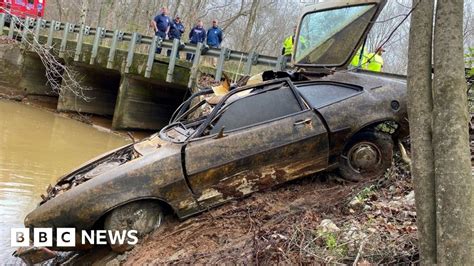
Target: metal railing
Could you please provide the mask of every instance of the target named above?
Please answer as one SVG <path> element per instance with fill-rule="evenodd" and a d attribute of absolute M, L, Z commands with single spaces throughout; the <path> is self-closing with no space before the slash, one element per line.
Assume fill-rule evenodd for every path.
<path fill-rule="evenodd" d="M 197 78 L 201 57 L 204 56 L 218 58 L 216 67 L 215 80 L 221 80 L 224 69 L 224 63 L 231 60 L 244 62 L 243 75 L 250 75 L 253 66 L 258 65 L 263 65 L 271 67 L 276 71 L 283 70 L 286 66 L 286 59 L 283 55 L 278 58 L 259 54 L 255 52 L 246 53 L 225 48 L 216 49 L 208 47 L 200 42 L 198 45 L 184 44 L 177 40 L 172 41 L 168 40 L 164 40 L 156 36 L 151 37 L 142 35 L 136 32 L 131 33 L 118 30 L 109 30 L 102 27 L 95 28 L 84 25 L 79 25 L 52 20 L 50 21 L 39 18 L 29 18 L 21 19 L 11 15 L 11 21 L 9 26 L 8 37 L 13 38 L 16 33 L 21 35 L 23 41 L 32 34 L 38 43 L 42 31 L 47 31 L 47 40 L 45 44 L 47 48 L 51 48 L 54 36 L 56 32 L 62 32 L 61 43 L 59 47 L 59 56 L 62 57 L 66 51 L 67 42 L 71 34 L 77 34 L 77 43 L 74 56 L 74 61 L 79 61 L 82 53 L 85 36 L 94 36 L 93 40 L 90 60 L 89 64 L 95 64 L 99 49 L 102 40 L 109 39 L 111 40 L 110 48 L 107 60 L 107 68 L 113 68 L 115 56 L 119 43 L 124 42 L 128 42 L 128 51 L 126 59 L 124 72 L 128 73 L 133 62 L 135 52 L 137 45 L 142 44 L 148 45 L 148 54 L 144 76 L 150 79 L 156 55 L 156 48 L 159 47 L 172 50 L 169 60 L 168 70 L 166 77 L 166 82 L 173 82 L 173 75 L 176 64 L 178 51 L 195 54 L 192 64 L 188 87 L 192 87 L 195 83 Z M 5 27 L 5 20 L 9 13 L 0 13 L 0 35 L 2 35 Z M 17 23 L 23 25 L 23 27 L 16 27 Z"/>

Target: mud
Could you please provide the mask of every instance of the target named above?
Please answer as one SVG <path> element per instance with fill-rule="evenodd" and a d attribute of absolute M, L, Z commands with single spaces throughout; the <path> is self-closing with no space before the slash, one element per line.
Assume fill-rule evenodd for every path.
<path fill-rule="evenodd" d="M 284 231 L 287 223 L 294 223 L 309 218 L 305 223 L 310 223 L 316 228 L 325 211 L 305 218 L 306 210 L 316 208 L 329 210 L 328 206 L 334 206 L 352 192 L 357 185 L 341 185 L 331 181 L 322 181 L 316 176 L 272 191 L 254 194 L 240 202 L 236 201 L 180 223 L 173 219 L 169 219 L 165 225 L 146 239 L 144 244 L 133 251 L 129 256 L 126 265 L 153 263 L 219 263 L 231 261 L 236 262 L 252 262 L 263 259 L 255 247 L 270 244 L 273 233 Z"/>

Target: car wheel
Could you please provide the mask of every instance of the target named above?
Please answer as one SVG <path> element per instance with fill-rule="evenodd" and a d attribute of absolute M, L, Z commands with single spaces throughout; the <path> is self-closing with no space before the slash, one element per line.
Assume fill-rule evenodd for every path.
<path fill-rule="evenodd" d="M 133 230 L 137 231 L 136 237 L 140 238 L 158 228 L 161 224 L 163 217 L 163 212 L 159 203 L 151 201 L 138 201 L 136 202 L 132 202 L 112 210 L 106 217 L 104 221 L 104 229 L 107 230 L 122 232 L 124 230 L 128 231 Z M 112 243 L 110 239 L 107 239 L 112 250 L 119 253 L 122 253 L 133 248 L 134 247 L 125 243 L 124 244 Z M 126 240 L 132 240 L 127 236 Z"/>
<path fill-rule="evenodd" d="M 393 152 L 393 141 L 390 135 L 379 132 L 369 131 L 365 131 L 357 134 L 348 142 L 339 160 L 339 172 L 344 179 L 360 182 L 360 181 L 376 179 L 382 176 L 387 169 L 391 167 Z"/>

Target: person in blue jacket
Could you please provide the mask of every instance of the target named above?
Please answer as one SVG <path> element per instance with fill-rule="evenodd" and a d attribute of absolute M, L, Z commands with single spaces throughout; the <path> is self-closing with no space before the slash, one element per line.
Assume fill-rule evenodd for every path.
<path fill-rule="evenodd" d="M 185 29 L 185 28 L 181 21 L 179 16 L 176 16 L 174 20 L 171 24 L 170 26 L 170 30 L 169 34 L 170 40 L 172 40 L 176 39 L 181 40 L 182 34 L 184 33 Z M 167 53 L 168 56 L 172 55 L 171 54 L 171 50 L 168 50 Z M 179 51 L 177 54 L 177 58 L 179 58 Z"/>
<path fill-rule="evenodd" d="M 219 48 L 223 40 L 223 33 L 222 29 L 218 26 L 218 22 L 217 20 L 213 20 L 212 23 L 213 24 L 211 28 L 208 29 L 207 34 L 207 45 L 211 48 Z"/>
<path fill-rule="evenodd" d="M 189 40 L 191 44 L 193 44 L 204 43 L 204 42 L 206 38 L 206 31 L 203 26 L 203 22 L 200 20 L 199 20 L 194 28 L 190 31 L 189 36 Z M 194 59 L 194 54 L 190 53 L 187 53 L 186 60 L 191 61 Z"/>
<path fill-rule="evenodd" d="M 156 16 L 155 17 L 152 22 L 152 25 L 155 31 L 155 35 L 160 37 L 162 40 L 168 39 L 168 36 L 171 24 L 171 20 L 168 16 L 168 10 L 165 6 L 160 9 L 160 14 Z M 162 49 L 159 46 L 156 50 L 156 53 L 160 54 Z"/>

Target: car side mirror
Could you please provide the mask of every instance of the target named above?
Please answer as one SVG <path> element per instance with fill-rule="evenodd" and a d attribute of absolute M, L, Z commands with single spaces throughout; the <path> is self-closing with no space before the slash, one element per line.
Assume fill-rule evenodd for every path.
<path fill-rule="evenodd" d="M 227 135 L 224 134 L 225 127 L 222 127 L 219 132 L 216 136 L 215 139 L 218 139 L 223 138 Z"/>

